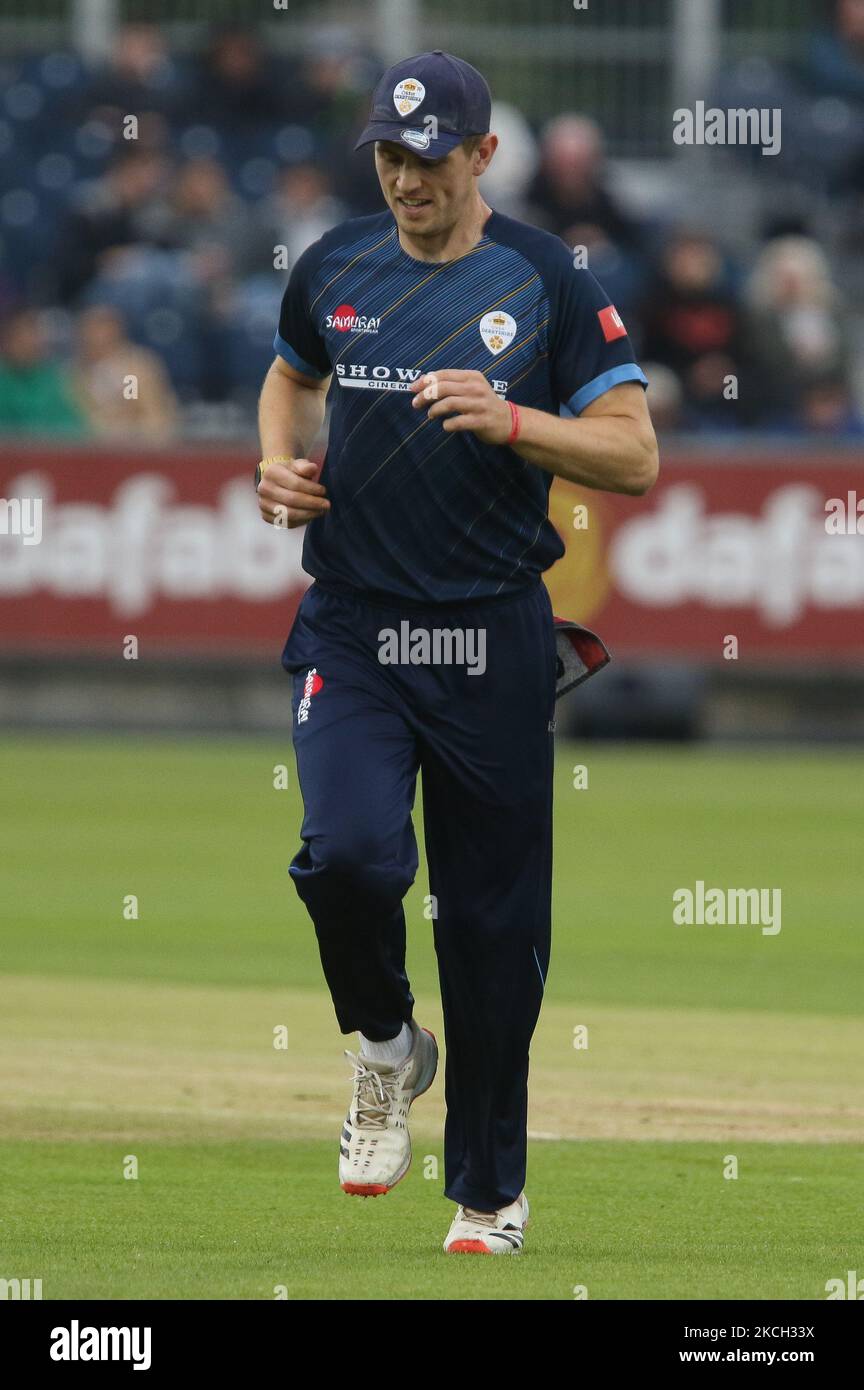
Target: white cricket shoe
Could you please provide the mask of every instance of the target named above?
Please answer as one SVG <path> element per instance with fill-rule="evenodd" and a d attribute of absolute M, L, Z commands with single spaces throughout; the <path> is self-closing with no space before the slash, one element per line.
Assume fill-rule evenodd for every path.
<path fill-rule="evenodd" d="M 341 1133 L 339 1170 L 340 1186 L 351 1195 L 374 1196 L 387 1193 L 406 1173 L 411 1161 L 411 1143 L 407 1123 L 408 1112 L 413 1101 L 430 1087 L 437 1071 L 438 1051 L 436 1039 L 430 1031 L 419 1027 L 412 1019 L 413 1044 L 408 1057 L 398 1065 L 371 1062 L 360 1054 L 344 1052 L 354 1062 L 353 1096 Z"/>
<path fill-rule="evenodd" d="M 524 1191 L 516 1201 L 493 1213 L 485 1213 L 459 1206 L 443 1246 L 445 1252 L 471 1254 L 517 1254 L 523 1249 L 524 1231 L 528 1224 L 529 1208 Z"/>

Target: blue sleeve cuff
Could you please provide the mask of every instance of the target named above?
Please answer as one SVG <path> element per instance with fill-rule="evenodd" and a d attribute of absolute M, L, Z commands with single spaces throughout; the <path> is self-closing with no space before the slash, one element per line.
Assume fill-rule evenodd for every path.
<path fill-rule="evenodd" d="M 314 379 L 322 380 L 330 373 L 321 371 L 311 364 L 307 362 L 277 333 L 274 339 L 273 347 L 275 352 L 297 371 Z"/>
<path fill-rule="evenodd" d="M 616 385 L 626 382 L 638 382 L 647 387 L 647 379 L 639 367 L 634 363 L 627 363 L 608 370 L 579 389 L 565 404 L 567 411 L 573 415 L 577 415 L 596 399 Z"/>

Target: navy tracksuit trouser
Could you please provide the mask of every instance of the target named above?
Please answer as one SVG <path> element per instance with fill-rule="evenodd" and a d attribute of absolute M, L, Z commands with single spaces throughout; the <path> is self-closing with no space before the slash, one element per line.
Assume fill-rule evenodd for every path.
<path fill-rule="evenodd" d="M 324 971 L 342 1033 L 358 1030 L 374 1041 L 392 1038 L 412 1016 L 414 1002 L 405 968 L 406 927 L 402 901 L 417 872 L 418 856 L 411 816 L 418 770 L 422 772 L 424 832 L 446 1043 L 445 1195 L 460 1204 L 490 1211 L 514 1201 L 526 1183 L 528 1049 L 540 1010 L 550 953 L 553 733 L 556 657 L 551 603 L 543 583 L 515 595 L 453 604 L 415 605 L 398 599 L 378 601 L 312 584 L 301 603 L 283 654 L 283 665 L 293 676 L 294 745 L 305 812 L 301 833 L 303 844 L 289 871 L 315 926 Z M 458 664 L 459 648 L 434 645 L 436 631 L 465 635 L 465 664 Z"/>

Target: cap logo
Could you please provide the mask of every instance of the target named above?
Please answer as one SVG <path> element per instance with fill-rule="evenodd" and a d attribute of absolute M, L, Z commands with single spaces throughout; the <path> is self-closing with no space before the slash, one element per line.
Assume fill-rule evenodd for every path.
<path fill-rule="evenodd" d="M 426 131 L 414 129 L 405 129 L 400 132 L 400 138 L 415 149 L 422 150 L 428 149 L 430 144 L 430 136 Z"/>
<path fill-rule="evenodd" d="M 480 321 L 479 328 L 480 334 L 487 348 L 495 355 L 501 352 L 513 339 L 516 333 L 517 325 L 513 317 L 503 311 L 497 310 L 485 314 Z"/>
<path fill-rule="evenodd" d="M 416 110 L 423 101 L 425 96 L 425 87 L 418 79 L 406 78 L 398 83 L 394 89 L 393 96 L 394 105 L 399 115 L 404 116 Z"/>

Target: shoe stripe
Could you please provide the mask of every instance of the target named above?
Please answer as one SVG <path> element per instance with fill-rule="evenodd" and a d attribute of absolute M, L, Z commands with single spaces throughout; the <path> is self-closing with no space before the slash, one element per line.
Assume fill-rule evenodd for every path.
<path fill-rule="evenodd" d="M 490 1236 L 495 1236 L 510 1242 L 513 1248 L 519 1249 L 524 1241 L 521 1235 L 514 1235 L 508 1232 L 501 1230 L 491 1230 L 489 1233 Z"/>

